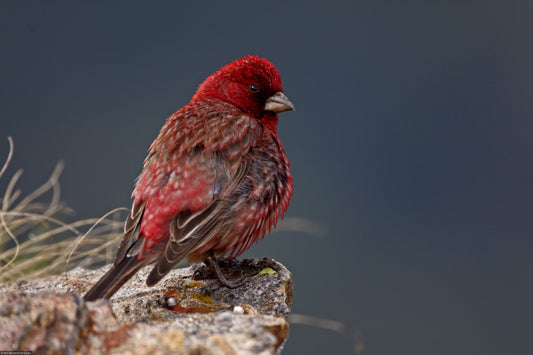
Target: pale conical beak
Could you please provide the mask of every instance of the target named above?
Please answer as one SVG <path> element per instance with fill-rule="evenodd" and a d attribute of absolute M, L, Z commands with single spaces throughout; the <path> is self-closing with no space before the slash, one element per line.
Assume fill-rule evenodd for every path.
<path fill-rule="evenodd" d="M 281 92 L 277 92 L 266 100 L 265 111 L 270 111 L 276 113 L 292 110 L 296 110 L 294 106 L 288 98 Z"/>

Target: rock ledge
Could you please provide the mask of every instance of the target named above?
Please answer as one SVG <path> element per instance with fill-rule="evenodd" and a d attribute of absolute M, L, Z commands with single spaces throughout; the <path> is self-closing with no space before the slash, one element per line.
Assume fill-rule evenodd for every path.
<path fill-rule="evenodd" d="M 292 303 L 292 282 L 290 272 L 281 264 L 271 259 L 261 258 L 221 263 L 222 270 L 229 279 L 245 281 L 237 289 L 229 289 L 218 284 L 214 271 L 203 264 L 174 270 L 154 287 L 147 287 L 144 282 L 150 270 L 149 266 L 143 269 L 115 294 L 110 302 L 102 300 L 86 303 L 81 297 L 106 270 L 109 266 L 97 270 L 75 269 L 65 274 L 31 281 L 0 285 L 0 350 L 26 350 L 44 354 L 210 354 L 279 354 L 288 334 L 287 318 Z"/>

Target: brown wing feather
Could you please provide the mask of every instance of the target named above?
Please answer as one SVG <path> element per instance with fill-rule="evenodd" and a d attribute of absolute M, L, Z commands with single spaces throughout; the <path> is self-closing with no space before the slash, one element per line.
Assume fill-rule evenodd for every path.
<path fill-rule="evenodd" d="M 140 204 L 133 204 L 129 215 L 125 222 L 124 229 L 124 234 L 122 238 L 115 258 L 114 265 L 116 265 L 122 261 L 127 254 L 132 254 L 131 246 L 135 243 L 135 239 L 138 234 L 139 225 L 143 215 L 144 209 L 146 203 L 144 202 Z M 140 249 L 135 251 L 139 251 Z"/>

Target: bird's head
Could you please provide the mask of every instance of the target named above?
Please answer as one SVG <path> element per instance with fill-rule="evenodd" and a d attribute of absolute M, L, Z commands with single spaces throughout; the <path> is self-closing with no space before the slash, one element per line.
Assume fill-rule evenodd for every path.
<path fill-rule="evenodd" d="M 199 87 L 193 99 L 215 98 L 234 105 L 251 116 L 259 120 L 274 119 L 277 123 L 277 113 L 290 110 L 294 110 L 294 106 L 284 94 L 279 73 L 272 63 L 266 59 L 255 56 L 247 56 L 226 65 L 206 79 Z"/>

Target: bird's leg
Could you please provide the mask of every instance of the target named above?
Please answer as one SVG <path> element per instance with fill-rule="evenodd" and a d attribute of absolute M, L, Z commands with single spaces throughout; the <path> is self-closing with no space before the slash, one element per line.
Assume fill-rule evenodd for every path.
<path fill-rule="evenodd" d="M 244 283 L 243 281 L 239 282 L 233 282 L 228 280 L 224 275 L 221 270 L 215 257 L 213 252 L 211 251 L 209 256 L 206 258 L 206 262 L 208 262 L 213 265 L 214 268 L 217 276 L 217 278 L 220 284 L 228 288 L 233 289 L 239 287 Z"/>

